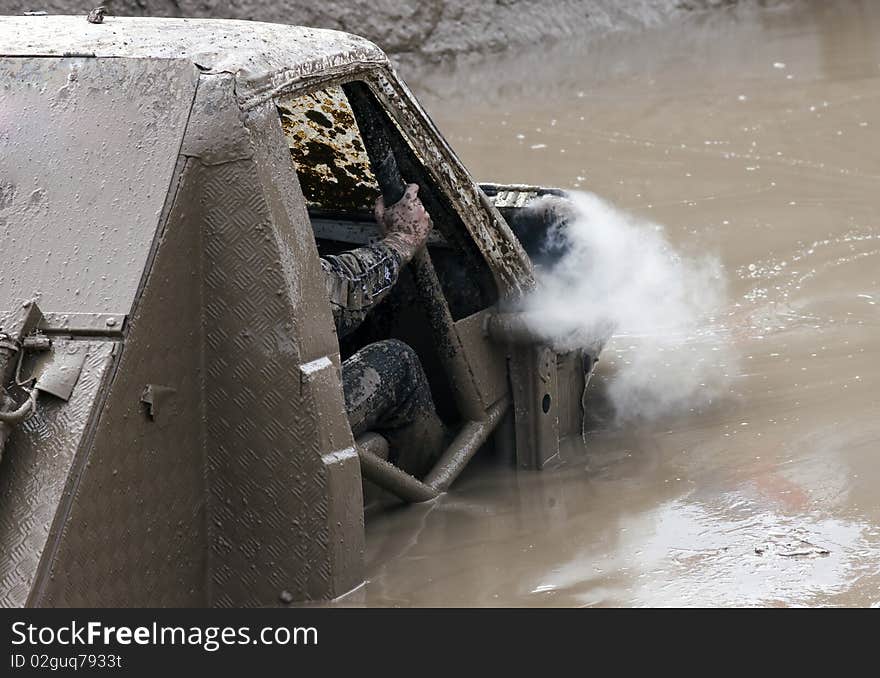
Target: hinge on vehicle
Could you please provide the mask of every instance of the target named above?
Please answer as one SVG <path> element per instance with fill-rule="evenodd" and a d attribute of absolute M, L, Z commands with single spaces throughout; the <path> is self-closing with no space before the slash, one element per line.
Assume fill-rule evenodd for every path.
<path fill-rule="evenodd" d="M 43 315 L 39 328 L 48 334 L 65 334 L 114 337 L 122 335 L 127 315 L 118 313 L 56 313 L 48 312 Z"/>

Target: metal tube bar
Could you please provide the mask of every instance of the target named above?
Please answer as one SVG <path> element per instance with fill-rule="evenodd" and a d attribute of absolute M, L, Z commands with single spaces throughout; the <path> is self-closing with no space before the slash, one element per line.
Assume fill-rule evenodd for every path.
<path fill-rule="evenodd" d="M 450 311 L 446 303 L 443 290 L 428 251 L 425 247 L 412 259 L 411 266 L 418 289 L 434 335 L 438 340 L 437 348 L 447 374 L 452 382 L 454 399 L 463 417 L 473 420 L 482 419 L 484 406 L 475 385 L 473 376 L 464 354 L 464 347 L 458 334 Z"/>
<path fill-rule="evenodd" d="M 524 344 L 539 344 L 546 343 L 546 340 L 539 335 L 533 330 L 534 324 L 529 322 L 529 316 L 525 313 L 519 312 L 517 313 L 496 313 L 488 316 L 485 328 L 486 332 L 491 339 L 499 343 Z"/>
<path fill-rule="evenodd" d="M 485 322 L 485 332 L 494 342 L 503 344 L 544 346 L 554 344 L 547 337 L 540 334 L 534 329 L 542 324 L 535 313 L 525 312 L 489 314 Z M 570 341 L 565 341 L 566 337 L 563 337 L 562 345 L 568 344 L 575 346 L 592 356 L 598 355 L 613 332 L 613 327 L 603 328 L 599 336 L 584 342 L 584 338 L 576 335 L 576 330 L 572 331 Z M 566 352 L 570 349 L 559 349 L 558 352 Z"/>
<path fill-rule="evenodd" d="M 407 502 L 417 503 L 431 500 L 437 496 L 438 492 L 424 483 L 382 458 L 387 455 L 388 442 L 380 435 L 373 433 L 369 433 L 358 439 L 356 446 L 359 458 L 363 477 Z"/>
<path fill-rule="evenodd" d="M 400 469 L 384 459 L 388 450 L 388 442 L 380 435 L 370 432 L 358 439 L 356 445 L 363 477 L 405 501 L 415 503 L 429 501 L 447 490 L 498 425 L 509 407 L 511 401 L 505 396 L 486 411 L 485 420 L 467 422 L 423 482 Z"/>
<path fill-rule="evenodd" d="M 495 429 L 510 405 L 510 399 L 506 396 L 489 408 L 485 419 L 480 421 L 471 421 L 466 424 L 450 445 L 425 479 L 425 483 L 440 493 L 446 491 L 460 474 L 470 460 Z"/>

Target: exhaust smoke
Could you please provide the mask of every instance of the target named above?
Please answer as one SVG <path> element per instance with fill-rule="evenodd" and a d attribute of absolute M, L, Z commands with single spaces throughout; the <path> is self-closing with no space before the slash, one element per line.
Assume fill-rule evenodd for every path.
<path fill-rule="evenodd" d="M 709 255 L 685 257 L 669 244 L 662 226 L 626 214 L 593 194 L 572 192 L 569 203 L 553 197 L 537 199 L 527 209 L 534 213 L 552 213 L 555 218 L 535 258 L 538 263 L 538 287 L 523 303 L 532 330 L 560 349 L 569 350 L 588 346 L 611 335 L 604 354 L 617 350 L 622 358 L 609 370 L 601 369 L 616 423 L 656 419 L 705 407 L 718 397 L 726 384 L 731 355 L 725 337 L 714 324 L 714 316 L 725 307 L 725 283 L 719 259 Z"/>

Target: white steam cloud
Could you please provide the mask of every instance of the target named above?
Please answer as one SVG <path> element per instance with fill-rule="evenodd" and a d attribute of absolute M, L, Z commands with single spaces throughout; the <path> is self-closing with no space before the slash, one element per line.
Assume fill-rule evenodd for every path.
<path fill-rule="evenodd" d="M 723 334 L 713 327 L 713 317 L 725 308 L 725 284 L 719 260 L 712 256 L 684 257 L 671 247 L 661 226 L 637 218 L 620 211 L 593 194 L 570 193 L 575 212 L 563 227 L 551 230 L 548 244 L 552 247 L 560 237 L 566 241 L 566 251 L 556 263 L 539 269 L 538 289 L 524 302 L 531 329 L 561 349 L 583 348 L 612 333 L 614 338 L 606 347 L 605 357 L 617 347 L 621 357 L 607 379 L 607 394 L 619 422 L 640 419 L 653 419 L 701 408 L 718 396 L 725 386 L 729 353 Z M 540 200 L 531 204 L 538 210 L 543 208 Z"/>

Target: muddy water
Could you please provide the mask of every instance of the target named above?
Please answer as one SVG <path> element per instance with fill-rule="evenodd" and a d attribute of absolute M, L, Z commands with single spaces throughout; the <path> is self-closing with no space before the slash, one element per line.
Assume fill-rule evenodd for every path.
<path fill-rule="evenodd" d="M 591 190 L 630 211 L 666 225 L 671 240 L 684 250 L 716 253 L 724 263 L 730 299 L 714 320 L 739 359 L 725 397 L 686 414 L 654 423 L 593 430 L 586 452 L 568 451 L 560 468 L 542 473 L 516 473 L 496 462 L 476 463 L 446 496 L 432 504 L 404 508 L 368 520 L 368 583 L 347 601 L 372 605 L 880 605 L 880 154 L 880 2 L 801 4 L 786 10 L 724 12 L 658 31 L 616 36 L 467 64 L 413 78 L 415 90 L 477 178 L 532 183 Z M 596 385 L 636 351 L 643 338 L 617 337 L 607 349 Z"/>

